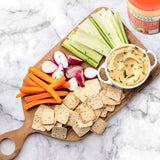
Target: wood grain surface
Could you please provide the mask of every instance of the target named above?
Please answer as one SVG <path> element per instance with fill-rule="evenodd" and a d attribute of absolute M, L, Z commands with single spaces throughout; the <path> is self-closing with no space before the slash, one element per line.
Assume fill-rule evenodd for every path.
<path fill-rule="evenodd" d="M 25 121 L 22 127 L 16 130 L 5 133 L 1 135 L 0 136 L 0 142 L 5 139 L 7 138 L 12 139 L 15 143 L 15 149 L 13 153 L 9 155 L 4 155 L 0 150 L 0 159 L 5 160 L 13 159 L 18 154 L 21 149 L 26 138 L 31 134 L 37 132 L 39 132 L 48 136 L 51 136 L 51 132 L 46 132 L 48 131 L 43 132 L 34 130 L 32 128 L 32 123 L 35 111 L 36 111 L 37 107 L 34 107 L 28 111 L 25 111 L 24 109 Z M 157 65 L 152 71 L 149 77 L 145 83 L 137 88 L 130 90 L 125 90 L 126 97 L 125 98 L 120 105 L 116 106 L 116 108 L 114 112 L 110 112 L 105 119 L 106 120 L 108 119 L 124 106 L 126 104 L 143 89 L 150 84 L 153 80 L 157 78 L 160 72 L 160 67 L 159 62 Z M 35 65 L 35 67 L 40 69 L 41 67 L 42 62 L 47 59 L 52 59 L 52 55 L 55 51 L 60 50 L 62 50 L 67 56 L 73 54 L 67 50 L 63 47 L 62 46 L 63 41 L 66 39 L 69 34 L 63 39 L 52 49 Z M 124 26 L 129 42 L 129 43 L 134 44 L 142 48 L 142 49 L 146 49 L 145 47 L 133 34 L 126 26 Z M 72 129 L 73 128 L 69 127 L 68 130 L 67 138 L 62 140 L 69 141 L 77 141 L 84 138 L 85 137 L 91 133 L 92 132 L 87 133 L 86 135 L 82 137 L 78 137 Z M 87 18 L 91 17 L 90 15 L 98 11 L 103 8 L 108 9 L 105 7 L 100 7 L 95 10 L 81 22 L 81 23 Z M 87 63 L 83 62 L 82 65 L 85 68 L 89 66 Z M 24 98 L 22 98 L 22 107 L 24 106 L 26 102 L 25 103 Z M 100 65 L 104 62 L 105 58 L 104 57 Z M 105 79 L 105 75 L 103 73 L 102 77 Z M 151 61 L 154 61 L 152 56 L 151 59 Z M 77 27 L 73 29 L 75 30 L 78 28 Z"/>

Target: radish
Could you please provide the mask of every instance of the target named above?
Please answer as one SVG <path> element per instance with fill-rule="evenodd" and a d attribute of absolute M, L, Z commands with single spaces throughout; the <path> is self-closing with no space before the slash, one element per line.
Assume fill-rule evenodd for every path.
<path fill-rule="evenodd" d="M 63 64 L 60 63 L 58 67 L 52 74 L 52 78 L 59 79 L 62 77 L 60 76 L 64 76 L 64 71 Z"/>
<path fill-rule="evenodd" d="M 53 54 L 53 58 L 56 64 L 59 65 L 61 62 L 63 64 L 63 68 L 67 68 L 68 66 L 68 60 L 65 54 L 61 51 L 57 51 Z"/>
<path fill-rule="evenodd" d="M 92 79 L 96 77 L 98 72 L 95 68 L 89 67 L 84 70 L 84 74 L 85 78 L 90 79 Z"/>
<path fill-rule="evenodd" d="M 84 61 L 74 56 L 69 55 L 68 58 L 68 62 L 71 64 L 79 64 L 83 62 Z"/>
<path fill-rule="evenodd" d="M 42 70 L 43 72 L 48 74 L 52 73 L 57 69 L 57 65 L 53 62 L 50 60 L 45 60 L 42 64 Z"/>
<path fill-rule="evenodd" d="M 69 80 L 68 81 L 70 84 L 70 88 L 69 89 L 70 91 L 74 91 L 75 87 L 79 86 L 78 85 L 77 81 L 75 77 L 74 77 Z"/>
<path fill-rule="evenodd" d="M 84 86 L 84 82 L 85 80 L 84 79 L 83 70 L 78 70 L 80 71 L 77 71 L 76 75 L 76 79 L 79 85 L 82 87 Z"/>
<path fill-rule="evenodd" d="M 76 72 L 79 70 L 82 70 L 84 68 L 82 66 L 78 65 L 73 65 L 69 67 L 66 69 L 66 76 L 67 78 L 71 78 L 76 76 Z"/>

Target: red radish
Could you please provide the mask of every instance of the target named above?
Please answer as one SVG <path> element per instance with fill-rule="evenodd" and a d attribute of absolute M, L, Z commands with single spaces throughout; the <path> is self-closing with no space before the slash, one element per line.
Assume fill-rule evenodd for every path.
<path fill-rule="evenodd" d="M 84 70 L 84 74 L 85 78 L 90 79 L 92 79 L 96 77 L 98 72 L 95 68 L 89 67 Z"/>
<path fill-rule="evenodd" d="M 69 67 L 66 69 L 66 76 L 67 78 L 71 78 L 76 76 L 76 72 L 79 70 L 82 70 L 84 68 L 82 66 L 78 65 L 73 65 Z"/>
<path fill-rule="evenodd" d="M 75 87 L 79 86 L 78 85 L 77 81 L 75 77 L 74 77 L 69 80 L 68 81 L 70 84 L 70 88 L 69 89 L 70 91 L 74 91 Z"/>
<path fill-rule="evenodd" d="M 42 64 L 42 70 L 43 72 L 48 74 L 52 73 L 56 70 L 58 66 L 53 62 L 50 60 L 45 60 Z"/>
<path fill-rule="evenodd" d="M 84 82 L 85 80 L 84 79 L 83 70 L 78 70 L 80 71 L 77 71 L 76 75 L 76 79 L 79 85 L 82 87 L 84 86 Z"/>
<path fill-rule="evenodd" d="M 68 58 L 68 62 L 71 64 L 79 64 L 83 62 L 84 61 L 74 56 L 69 55 Z"/>
<path fill-rule="evenodd" d="M 64 73 L 63 64 L 60 63 L 58 67 L 52 74 L 52 78 L 58 79 L 62 77 L 60 76 L 64 76 Z"/>
<path fill-rule="evenodd" d="M 53 54 L 53 58 L 55 62 L 55 63 L 59 65 L 61 62 L 63 64 L 63 68 L 67 68 L 68 66 L 68 60 L 65 54 L 61 51 L 57 51 Z"/>

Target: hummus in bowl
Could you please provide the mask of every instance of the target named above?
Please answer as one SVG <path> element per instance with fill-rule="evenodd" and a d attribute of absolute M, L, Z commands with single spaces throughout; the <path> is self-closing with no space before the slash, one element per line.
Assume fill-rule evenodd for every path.
<path fill-rule="evenodd" d="M 104 63 L 99 67 L 98 72 L 98 76 L 99 80 L 103 82 L 103 83 L 112 84 L 118 87 L 122 88 L 129 89 L 137 87 L 143 83 L 148 77 L 150 73 L 151 70 L 155 67 L 157 63 L 157 59 L 155 55 L 152 51 L 144 50 L 137 46 L 132 44 L 124 44 L 126 45 L 121 45 L 113 49 L 108 55 Z M 108 81 L 106 81 L 102 80 L 99 73 L 100 73 L 101 68 L 105 69 L 106 76 L 108 77 Z M 150 66 L 150 61 L 148 55 L 146 54 L 150 53 L 154 56 L 155 60 L 154 66 Z"/>

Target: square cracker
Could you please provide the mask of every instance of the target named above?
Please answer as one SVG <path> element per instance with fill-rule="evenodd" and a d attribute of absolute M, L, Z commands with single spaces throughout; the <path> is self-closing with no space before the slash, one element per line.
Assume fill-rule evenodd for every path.
<path fill-rule="evenodd" d="M 120 102 L 121 101 L 121 97 L 123 92 L 122 89 L 120 89 L 110 85 L 107 90 L 106 96 L 112 99 L 117 102 Z"/>
<path fill-rule="evenodd" d="M 95 94 L 87 98 L 86 102 L 88 106 L 92 106 L 94 110 L 98 109 L 103 108 L 103 103 L 101 98 L 99 94 Z"/>
<path fill-rule="evenodd" d="M 101 88 L 103 90 L 107 90 L 110 85 L 106 84 L 102 82 L 100 82 Z"/>
<path fill-rule="evenodd" d="M 51 136 L 57 138 L 61 139 L 65 139 L 67 135 L 67 128 L 63 127 L 53 127 L 52 129 Z"/>
<path fill-rule="evenodd" d="M 45 124 L 43 125 L 46 130 L 49 131 L 56 125 L 54 124 Z"/>
<path fill-rule="evenodd" d="M 56 119 L 57 121 L 63 124 L 66 124 L 69 118 L 69 113 L 70 115 L 69 110 L 64 104 L 60 105 L 59 104 L 58 108 L 55 113 Z"/>
<path fill-rule="evenodd" d="M 75 124 L 72 128 L 76 134 L 80 137 L 81 137 L 87 133 L 88 131 L 89 133 L 90 127 L 80 128 L 79 128 L 77 124 Z"/>
<path fill-rule="evenodd" d="M 71 92 L 64 98 L 63 103 L 63 104 L 69 108 L 69 109 L 73 110 L 77 107 L 80 102 L 79 98 L 77 98 L 73 92 Z"/>
<path fill-rule="evenodd" d="M 100 135 L 101 134 L 102 134 L 107 126 L 107 121 L 106 123 L 103 119 L 99 118 L 93 125 L 91 128 L 91 131 L 95 133 Z"/>
<path fill-rule="evenodd" d="M 115 110 L 115 106 L 113 105 L 111 106 L 106 106 L 105 109 L 106 110 L 110 112 L 113 112 Z"/>
<path fill-rule="evenodd" d="M 49 108 L 48 106 L 47 108 L 43 110 L 41 122 L 43 124 L 55 124 L 56 120 L 55 119 L 55 115 L 54 110 Z"/>
<path fill-rule="evenodd" d="M 101 88 L 99 80 L 96 78 L 94 79 L 85 81 L 85 85 L 84 90 L 85 90 L 84 95 L 88 97 L 94 95 L 94 94 L 98 94 L 99 93 Z"/>
<path fill-rule="evenodd" d="M 74 92 L 75 96 L 79 98 L 81 100 L 79 101 L 85 102 L 86 98 L 85 93 L 84 95 L 85 89 L 79 86 L 77 86 L 74 90 Z"/>
<path fill-rule="evenodd" d="M 96 119 L 96 116 L 94 111 L 92 107 L 91 106 L 87 106 L 85 107 L 84 107 L 79 110 L 80 116 L 82 120 L 83 123 L 86 123 L 92 121 Z"/>
<path fill-rule="evenodd" d="M 106 93 L 107 95 L 107 90 L 101 90 L 100 93 L 101 98 L 103 102 L 103 104 L 107 104 L 107 98 Z"/>
<path fill-rule="evenodd" d="M 108 111 L 104 109 L 103 109 L 102 113 L 101 111 L 100 117 L 105 118 L 107 115 Z"/>
<path fill-rule="evenodd" d="M 34 117 L 32 125 L 32 128 L 36 130 L 45 131 L 46 129 L 45 128 L 41 123 L 42 114 L 44 110 L 44 109 L 49 108 L 45 105 L 40 105 L 36 111 Z"/>
<path fill-rule="evenodd" d="M 55 126 L 58 127 L 62 127 L 64 125 L 62 123 L 58 122 L 56 122 Z"/>
<path fill-rule="evenodd" d="M 95 111 L 96 119 L 93 121 L 96 121 L 99 117 L 101 113 L 103 110 L 103 108 L 99 109 L 96 109 Z"/>
<path fill-rule="evenodd" d="M 113 106 L 120 104 L 122 102 L 120 101 L 116 101 L 111 98 L 107 97 L 107 105 L 111 106 L 115 105 Z"/>
<path fill-rule="evenodd" d="M 87 123 L 83 123 L 79 113 L 78 112 L 78 117 L 76 121 L 76 125 L 77 124 L 79 128 L 83 128 L 88 127 L 93 125 L 93 121 L 91 121 Z"/>
<path fill-rule="evenodd" d="M 76 124 L 77 118 L 78 120 L 79 114 L 75 111 L 70 111 L 70 115 L 67 123 L 68 126 L 74 126 L 72 125 Z"/>

